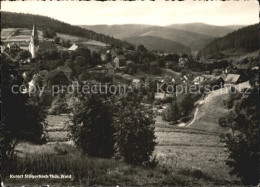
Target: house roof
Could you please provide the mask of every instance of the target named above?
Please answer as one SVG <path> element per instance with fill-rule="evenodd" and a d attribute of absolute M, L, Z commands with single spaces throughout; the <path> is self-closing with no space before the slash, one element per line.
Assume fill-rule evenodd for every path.
<path fill-rule="evenodd" d="M 216 76 L 212 75 L 204 75 L 202 76 L 206 78 L 204 79 L 207 79 L 212 80 L 216 78 Z"/>
<path fill-rule="evenodd" d="M 74 43 L 68 50 L 71 51 L 75 51 L 78 47 L 79 46 Z"/>
<path fill-rule="evenodd" d="M 202 76 L 198 76 L 194 78 L 193 82 L 203 82 L 205 79 L 206 78 Z"/>
<path fill-rule="evenodd" d="M 113 69 L 113 66 L 109 63 L 105 64 L 102 66 L 105 67 L 107 69 Z"/>
<path fill-rule="evenodd" d="M 259 66 L 255 66 L 251 68 L 253 69 L 251 70 L 259 70 Z"/>
<path fill-rule="evenodd" d="M 132 83 L 139 83 L 140 81 L 140 79 L 133 79 Z"/>
<path fill-rule="evenodd" d="M 154 97 L 156 98 L 154 99 L 164 99 L 165 97 L 165 93 L 155 93 Z"/>
<path fill-rule="evenodd" d="M 239 74 L 228 74 L 225 80 L 227 82 L 236 83 L 238 80 L 240 76 Z"/>

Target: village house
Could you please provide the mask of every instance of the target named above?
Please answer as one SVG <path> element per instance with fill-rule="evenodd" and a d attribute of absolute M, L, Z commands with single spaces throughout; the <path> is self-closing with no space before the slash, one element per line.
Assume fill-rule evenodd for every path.
<path fill-rule="evenodd" d="M 115 65 L 116 68 L 120 68 L 126 65 L 126 59 L 124 55 L 120 55 L 120 56 L 115 57 L 113 61 Z"/>
<path fill-rule="evenodd" d="M 141 80 L 139 79 L 133 79 L 132 82 L 133 85 L 137 87 L 139 85 L 141 85 Z"/>
<path fill-rule="evenodd" d="M 76 51 L 76 50 L 79 46 L 74 43 L 68 50 L 69 51 Z"/>
<path fill-rule="evenodd" d="M 16 52 L 20 51 L 20 46 L 18 44 L 14 43 L 8 44 L 10 43 L 8 43 L 6 48 L 10 50 L 12 52 Z"/>
<path fill-rule="evenodd" d="M 241 79 L 240 80 L 240 75 L 238 74 L 228 74 L 226 78 L 225 79 L 225 84 L 234 84 L 232 85 L 240 83 Z"/>
<path fill-rule="evenodd" d="M 188 60 L 187 58 L 179 58 L 179 64 L 178 62 L 179 67 L 184 67 Z"/>
<path fill-rule="evenodd" d="M 155 93 L 154 97 L 156 101 L 157 100 L 164 100 L 164 99 L 166 95 L 165 93 Z"/>
<path fill-rule="evenodd" d="M 107 61 L 107 55 L 103 53 L 102 55 L 101 53 L 101 61 L 103 62 Z"/>
<path fill-rule="evenodd" d="M 193 83 L 196 85 L 200 85 L 201 84 L 205 81 L 205 77 L 203 76 L 198 76 L 193 79 Z"/>
<path fill-rule="evenodd" d="M 106 73 L 110 74 L 114 74 L 114 67 L 109 63 L 103 65 L 103 69 L 104 69 Z"/>

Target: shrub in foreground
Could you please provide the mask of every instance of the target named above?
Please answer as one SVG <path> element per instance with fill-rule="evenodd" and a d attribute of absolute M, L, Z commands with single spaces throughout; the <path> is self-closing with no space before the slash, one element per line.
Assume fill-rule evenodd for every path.
<path fill-rule="evenodd" d="M 124 159 L 127 163 L 134 164 L 140 164 L 144 162 L 149 160 L 154 150 L 156 144 L 155 139 L 154 128 L 153 124 L 155 122 L 152 115 L 145 111 L 141 108 L 140 104 L 133 103 L 128 101 L 122 103 L 120 110 L 120 114 L 116 120 L 115 129 L 116 129 L 115 138 L 115 148 L 118 155 Z"/>

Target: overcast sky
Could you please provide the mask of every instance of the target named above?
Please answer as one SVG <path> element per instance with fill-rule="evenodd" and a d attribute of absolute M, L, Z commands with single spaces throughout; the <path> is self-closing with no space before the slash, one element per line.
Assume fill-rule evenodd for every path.
<path fill-rule="evenodd" d="M 246 25 L 258 23 L 259 19 L 258 15 L 259 11 L 259 6 L 257 0 L 243 1 L 231 1 L 227 2 L 219 1 L 209 1 L 207 2 L 187 0 L 183 2 L 176 2 L 161 0 L 153 1 L 143 1 L 127 2 L 117 0 L 119 1 L 101 2 L 93 1 L 89 2 L 65 1 L 54 2 L 34 1 L 14 1 L 16 2 L 4 1 L 1 2 L 1 10 L 4 11 L 28 13 L 42 15 L 57 19 L 61 21 L 76 25 L 119 24 L 139 24 L 162 25 L 167 25 L 177 23 L 185 23 L 200 22 L 215 25 Z"/>

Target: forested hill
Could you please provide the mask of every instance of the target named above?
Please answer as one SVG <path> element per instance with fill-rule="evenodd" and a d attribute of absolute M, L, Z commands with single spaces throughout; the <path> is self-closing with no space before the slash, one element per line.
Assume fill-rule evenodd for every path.
<path fill-rule="evenodd" d="M 223 37 L 214 40 L 204 47 L 199 53 L 203 56 L 210 55 L 215 53 L 228 51 L 231 52 L 236 52 L 241 51 L 250 52 L 255 51 L 259 49 L 259 33 L 258 29 L 259 25 L 255 23 L 255 25 L 248 26 L 237 30 L 230 33 Z"/>
<path fill-rule="evenodd" d="M 94 40 L 95 40 L 113 45 L 124 47 L 126 46 L 130 46 L 131 44 L 125 41 L 122 41 L 106 35 L 97 33 L 93 31 L 82 28 L 78 26 L 74 26 L 54 19 L 48 17 L 36 15 L 28 14 L 17 13 L 5 12 L 1 12 L 1 27 L 4 28 L 29 28 L 31 29 L 34 22 L 36 24 L 38 29 L 50 29 L 56 32 L 71 35 L 88 38 Z"/>
<path fill-rule="evenodd" d="M 127 41 L 136 45 L 137 46 L 143 44 L 146 48 L 150 50 L 163 51 L 169 53 L 184 54 L 182 53 L 190 54 L 191 52 L 191 50 L 187 47 L 177 42 L 176 42 L 162 38 L 151 36 L 138 36 L 134 37 L 126 38 L 126 42 Z"/>

